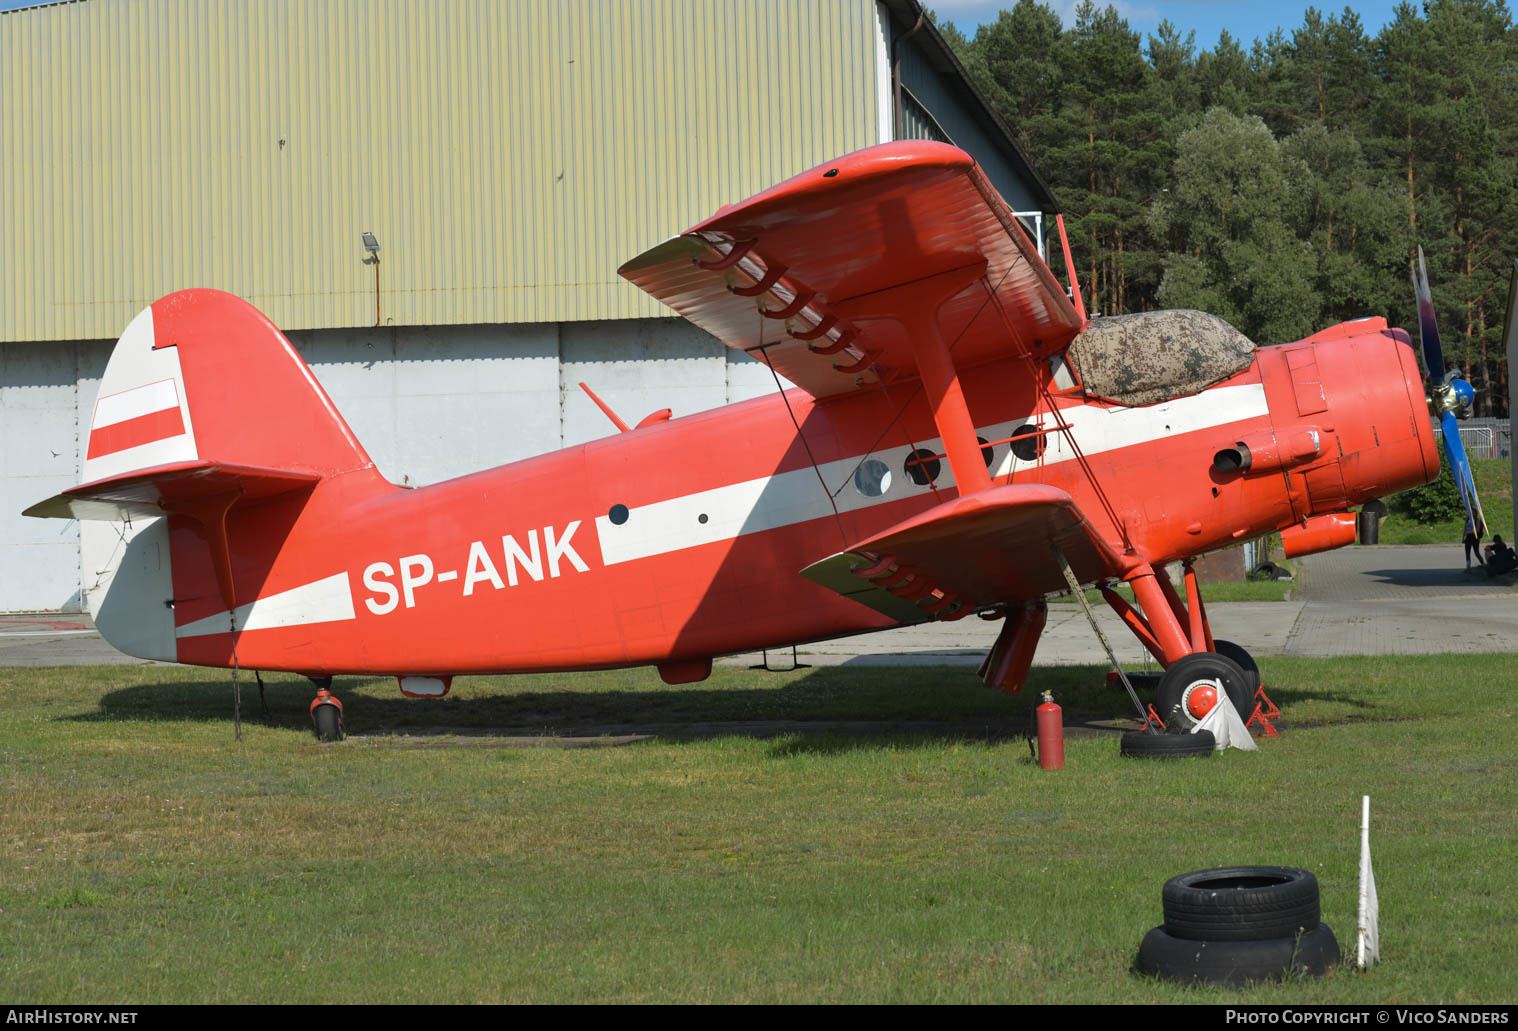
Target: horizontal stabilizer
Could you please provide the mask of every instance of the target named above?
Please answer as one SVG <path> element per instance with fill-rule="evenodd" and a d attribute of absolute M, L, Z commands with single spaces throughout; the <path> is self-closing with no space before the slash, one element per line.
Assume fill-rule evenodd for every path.
<path fill-rule="evenodd" d="M 312 488 L 322 478 L 316 474 L 201 460 L 166 464 L 74 487 L 25 510 L 25 516 L 119 521 L 132 516 L 158 516 L 183 503 L 235 494 L 240 501 L 249 501 Z"/>
<path fill-rule="evenodd" d="M 803 570 L 801 575 L 903 623 L 950 618 L 993 604 L 1026 600 L 1068 591 L 1051 549 L 1056 546 L 1064 553 L 1082 584 L 1121 575 L 1125 563 L 1084 517 L 1068 493 L 1053 487 L 1032 484 L 1001 486 L 941 504 Z"/>

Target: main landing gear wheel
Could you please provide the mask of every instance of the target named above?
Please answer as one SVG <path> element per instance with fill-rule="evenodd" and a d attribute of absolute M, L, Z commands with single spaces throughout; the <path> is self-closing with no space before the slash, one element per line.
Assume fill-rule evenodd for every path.
<path fill-rule="evenodd" d="M 1260 688 L 1262 681 L 1259 668 L 1252 656 L 1247 650 L 1231 641 L 1217 639 L 1213 642 L 1216 653 L 1231 660 L 1241 668 L 1245 675 L 1251 702 L 1256 691 Z M 1239 708 L 1241 718 L 1247 719 L 1250 713 L 1248 709 Z"/>
<path fill-rule="evenodd" d="M 1242 718 L 1247 718 L 1253 696 L 1247 676 L 1236 662 L 1220 654 L 1209 652 L 1196 652 L 1179 659 L 1166 669 L 1156 690 L 1155 707 L 1166 728 L 1173 732 L 1186 732 L 1199 723 L 1217 703 L 1220 690 L 1225 693 Z"/>

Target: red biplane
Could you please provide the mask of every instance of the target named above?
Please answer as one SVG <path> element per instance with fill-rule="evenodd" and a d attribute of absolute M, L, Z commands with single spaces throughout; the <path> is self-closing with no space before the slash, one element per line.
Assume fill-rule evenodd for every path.
<path fill-rule="evenodd" d="M 1440 469 L 1419 366 L 1406 334 L 1376 318 L 1341 324 L 1296 343 L 1258 348 L 1224 321 L 1193 311 L 1086 318 L 969 155 L 936 142 L 899 142 L 866 149 L 802 174 L 716 215 L 628 262 L 621 274 L 733 348 L 753 355 L 800 388 L 676 419 L 656 418 L 604 439 L 414 490 L 387 483 L 284 335 L 245 301 L 210 289 L 173 293 L 140 312 L 117 343 L 99 391 L 80 486 L 27 510 L 30 515 L 129 521 L 130 535 L 94 612 L 100 633 L 133 656 L 208 666 L 300 672 L 326 688 L 334 674 L 395 674 L 408 695 L 444 694 L 452 676 L 655 665 L 669 684 L 703 680 L 716 656 L 974 614 L 1006 621 L 981 673 L 988 684 L 1013 691 L 1027 676 L 1050 597 L 1094 583 L 1163 667 L 1158 709 L 1187 723 L 1201 715 L 1187 700 L 1198 683 L 1222 687 L 1245 713 L 1252 693 L 1247 651 L 1212 638 L 1190 561 L 1211 550 L 1280 530 L 1290 555 L 1347 544 L 1355 537 L 1351 506 L 1430 480 Z M 341 734 L 340 704 L 324 689 L 312 709 L 319 737 Z M 1174 561 L 1186 563 L 1185 601 L 1163 572 Z M 1137 608 L 1109 588 L 1131 584 Z"/>

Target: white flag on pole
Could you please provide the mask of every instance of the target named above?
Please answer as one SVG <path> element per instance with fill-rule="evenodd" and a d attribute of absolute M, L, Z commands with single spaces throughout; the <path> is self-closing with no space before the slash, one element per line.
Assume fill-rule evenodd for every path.
<path fill-rule="evenodd" d="M 1370 797 L 1362 796 L 1361 849 L 1359 880 L 1358 951 L 1358 966 L 1363 970 L 1379 960 L 1378 902 L 1372 867 L 1369 832 Z"/>

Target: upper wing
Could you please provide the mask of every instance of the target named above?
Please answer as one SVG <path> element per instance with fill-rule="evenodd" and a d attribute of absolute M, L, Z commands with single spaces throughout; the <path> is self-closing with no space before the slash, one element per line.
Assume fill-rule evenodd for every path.
<path fill-rule="evenodd" d="M 912 339 L 893 318 L 893 292 L 935 276 L 957 273 L 971 282 L 940 310 L 940 327 L 958 368 L 1019 352 L 1041 357 L 1062 349 L 1081 327 L 1076 313 L 1029 239 L 972 158 L 956 148 L 931 141 L 902 141 L 861 150 L 786 181 L 738 205 L 723 208 L 711 218 L 625 263 L 619 273 L 731 347 L 754 353 L 813 396 L 826 396 L 899 375 L 916 376 Z"/>
<path fill-rule="evenodd" d="M 1069 589 L 1052 549 L 1061 549 L 1079 582 L 1087 583 L 1122 574 L 1127 563 L 1096 532 L 1065 491 L 1053 487 L 1029 484 L 1000 486 L 941 504 L 803 570 L 802 575 L 903 623 L 958 616 L 994 603 L 1031 599 Z"/>

